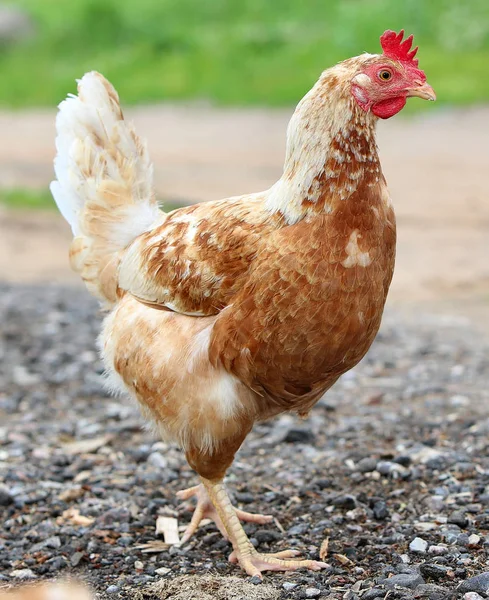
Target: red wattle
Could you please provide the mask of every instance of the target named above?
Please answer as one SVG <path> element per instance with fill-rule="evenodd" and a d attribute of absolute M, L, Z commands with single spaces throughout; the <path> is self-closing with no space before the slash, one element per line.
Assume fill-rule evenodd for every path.
<path fill-rule="evenodd" d="M 372 105 L 371 110 L 374 115 L 380 118 L 385 119 L 389 118 L 398 113 L 405 105 L 407 100 L 405 96 L 401 96 L 397 97 L 384 100 L 379 102 Z"/>

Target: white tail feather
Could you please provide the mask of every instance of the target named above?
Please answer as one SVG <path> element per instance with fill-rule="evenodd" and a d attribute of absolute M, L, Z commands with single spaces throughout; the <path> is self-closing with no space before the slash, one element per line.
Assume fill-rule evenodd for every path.
<path fill-rule="evenodd" d="M 57 135 L 56 142 L 57 154 L 54 163 L 56 179 L 51 185 L 51 191 L 61 213 L 71 226 L 75 238 L 71 250 L 72 267 L 80 273 L 92 292 L 103 300 L 111 300 L 99 282 L 100 274 L 116 253 L 122 250 L 138 236 L 149 229 L 162 216 L 154 195 L 152 178 L 153 170 L 145 145 L 137 136 L 132 127 L 124 120 L 116 90 L 97 72 L 89 72 L 78 82 L 78 96 L 71 95 L 60 104 L 56 122 Z"/>

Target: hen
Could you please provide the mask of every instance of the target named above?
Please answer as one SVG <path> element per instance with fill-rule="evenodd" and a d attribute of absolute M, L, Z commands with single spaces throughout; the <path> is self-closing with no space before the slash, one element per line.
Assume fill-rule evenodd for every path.
<path fill-rule="evenodd" d="M 201 485 L 180 493 L 181 498 L 197 497 L 197 508 L 182 540 L 187 541 L 204 517 L 211 517 L 234 548 L 230 561 L 238 562 L 249 575 L 260 577 L 263 570 L 322 569 L 324 562 L 297 559 L 295 550 L 268 555 L 257 552 L 244 532 L 240 520 L 265 523 L 271 518 L 234 509 L 223 485 L 224 475 L 254 423 L 289 410 L 304 416 L 341 375 L 361 361 L 377 333 L 393 271 L 395 252 L 395 224 L 393 210 L 378 158 L 374 124 L 399 112 L 411 96 L 434 100 L 435 96 L 411 49 L 412 36 L 403 41 L 403 32 L 386 31 L 381 37 L 382 55 L 361 54 L 326 70 L 295 110 L 288 127 L 285 165 L 282 177 L 268 191 L 181 208 L 166 214 L 159 209 L 152 186 L 152 168 L 145 146 L 122 116 L 116 91 L 99 73 L 88 73 L 79 81 L 78 94 L 62 101 L 57 118 L 56 180 L 51 187 L 54 199 L 75 233 L 70 252 L 71 265 L 108 312 L 100 339 L 100 348 L 113 389 L 129 391 L 164 437 L 180 444 L 191 467 L 200 475 Z"/>

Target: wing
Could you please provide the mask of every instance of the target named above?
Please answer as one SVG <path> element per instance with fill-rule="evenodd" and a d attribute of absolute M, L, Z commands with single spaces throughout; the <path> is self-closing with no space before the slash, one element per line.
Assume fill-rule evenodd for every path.
<path fill-rule="evenodd" d="M 333 226 L 330 216 L 324 215 L 309 222 L 303 221 L 276 231 L 269 237 L 257 260 L 246 284 L 228 307 L 217 316 L 211 340 L 210 357 L 213 364 L 221 364 L 251 388 L 283 409 L 307 412 L 317 399 L 336 381 L 339 376 L 358 362 L 368 349 L 378 329 L 393 268 L 395 231 L 390 221 L 385 223 L 373 216 L 371 226 L 360 239 L 370 253 L 368 266 L 356 261 L 352 264 L 348 246 L 351 226 Z"/>
<path fill-rule="evenodd" d="M 231 298 L 242 285 L 257 252 L 258 246 L 267 234 L 275 228 L 278 217 L 270 215 L 263 207 L 264 196 L 258 194 L 181 208 L 164 216 L 161 225 L 142 235 L 124 252 L 119 267 L 119 287 L 144 303 L 185 314 L 199 316 L 216 314 L 226 306 Z"/>

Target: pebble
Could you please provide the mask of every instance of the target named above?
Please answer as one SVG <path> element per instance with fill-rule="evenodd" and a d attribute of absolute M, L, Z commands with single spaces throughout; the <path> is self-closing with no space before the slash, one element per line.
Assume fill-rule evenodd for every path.
<path fill-rule="evenodd" d="M 442 555 L 446 554 L 450 551 L 449 550 L 447 546 L 439 545 L 430 545 L 428 549 L 428 553 L 436 555 Z"/>
<path fill-rule="evenodd" d="M 152 452 L 148 457 L 147 462 L 148 460 L 148 463 L 160 469 L 166 469 L 168 466 L 168 462 L 167 460 L 161 453 L 157 452 Z"/>
<path fill-rule="evenodd" d="M 296 588 L 298 584 L 297 583 L 289 582 L 284 582 L 282 585 L 283 589 L 288 592 L 289 592 Z"/>
<path fill-rule="evenodd" d="M 10 576 L 14 578 L 23 580 L 36 578 L 36 576 L 31 569 L 27 568 L 23 568 L 25 569 L 20 569 L 14 570 L 10 572 Z"/>
<path fill-rule="evenodd" d="M 418 553 L 425 553 L 427 549 L 428 545 L 428 542 L 421 538 L 417 537 L 410 542 L 409 547 L 410 551 Z"/>
<path fill-rule="evenodd" d="M 283 537 L 281 533 L 273 530 L 260 529 L 256 531 L 255 536 L 259 544 L 264 543 L 270 543 L 279 540 Z"/>
<path fill-rule="evenodd" d="M 468 520 L 464 511 L 460 510 L 459 510 L 452 512 L 449 516 L 447 522 L 453 524 L 454 524 L 462 528 L 466 527 L 468 523 Z"/>
<path fill-rule="evenodd" d="M 76 567 L 80 563 L 84 556 L 83 552 L 78 551 L 78 552 L 73 553 L 70 559 L 71 566 Z"/>
<path fill-rule="evenodd" d="M 14 502 L 14 499 L 9 490 L 5 485 L 0 484 L 0 506 L 4 506 L 4 507 L 8 506 Z"/>
<path fill-rule="evenodd" d="M 141 561 L 136 560 L 134 563 L 134 568 L 137 570 L 143 570 L 144 568 L 144 563 Z"/>
<path fill-rule="evenodd" d="M 306 598 L 316 598 L 320 596 L 321 594 L 321 590 L 317 588 L 309 587 L 311 588 L 306 588 L 305 593 Z"/>
<path fill-rule="evenodd" d="M 429 563 L 425 563 L 420 565 L 420 571 L 423 576 L 428 579 L 440 580 L 446 578 L 448 573 L 451 572 L 449 568 L 441 565 Z"/>
<path fill-rule="evenodd" d="M 389 511 L 385 502 L 383 501 L 378 501 L 374 504 L 373 508 L 373 512 L 375 519 L 380 520 L 385 520 L 389 515 Z"/>
<path fill-rule="evenodd" d="M 464 594 L 463 599 L 464 600 L 483 600 L 482 596 L 481 596 L 476 592 L 468 592 Z"/>
<path fill-rule="evenodd" d="M 44 547 L 55 549 L 59 549 L 61 546 L 61 541 L 59 537 L 60 536 L 52 536 L 48 538 L 42 543 Z"/>
<path fill-rule="evenodd" d="M 346 494 L 344 495 L 340 495 L 333 499 L 332 503 L 334 507 L 343 508 L 349 510 L 355 508 L 356 504 L 356 498 L 352 495 Z"/>
<path fill-rule="evenodd" d="M 309 530 L 310 526 L 309 524 L 304 522 L 293 526 L 287 530 L 287 534 L 292 536 L 301 535 L 305 533 Z"/>
<path fill-rule="evenodd" d="M 315 439 L 315 435 L 310 429 L 293 427 L 288 430 L 282 440 L 287 443 L 313 443 Z"/>
<path fill-rule="evenodd" d="M 471 592 L 475 592 L 483 594 L 487 594 L 489 590 L 489 571 L 477 575 L 467 579 L 460 584 L 457 589 L 458 593 Z"/>
<path fill-rule="evenodd" d="M 116 585 L 111 585 L 106 588 L 106 592 L 109 594 L 114 594 L 119 592 L 120 590 L 120 588 Z"/>
<path fill-rule="evenodd" d="M 373 458 L 366 457 L 362 459 L 356 464 L 356 466 L 357 470 L 363 473 L 367 473 L 376 470 L 377 462 L 377 460 Z"/>
<path fill-rule="evenodd" d="M 429 583 L 427 584 L 421 584 L 416 587 L 415 594 L 415 599 L 432 600 L 455 600 L 453 594 L 449 592 L 446 588 L 442 587 L 439 585 Z"/>
<path fill-rule="evenodd" d="M 402 573 L 394 575 L 391 577 L 384 579 L 379 582 L 386 586 L 385 587 L 393 589 L 397 586 L 403 587 L 411 589 L 415 589 L 419 585 L 424 583 L 424 578 L 416 571 L 414 571 L 410 573 Z"/>

